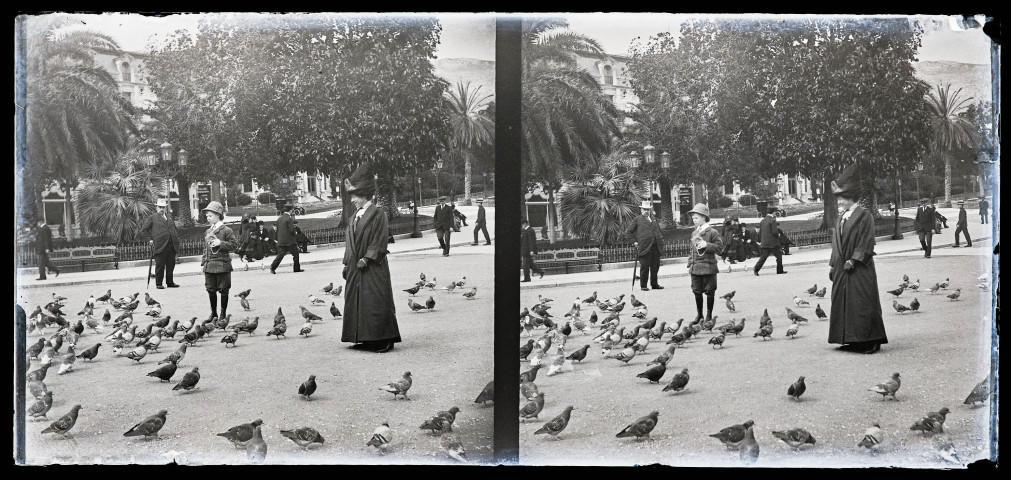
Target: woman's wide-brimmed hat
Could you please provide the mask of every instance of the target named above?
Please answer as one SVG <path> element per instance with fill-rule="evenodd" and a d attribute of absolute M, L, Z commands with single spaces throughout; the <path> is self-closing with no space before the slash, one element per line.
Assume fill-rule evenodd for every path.
<path fill-rule="evenodd" d="M 223 218 L 224 216 L 224 209 L 223 205 L 219 202 L 215 201 L 211 201 L 206 207 L 201 210 L 203 212 L 207 211 L 211 211 L 216 213 Z"/>
<path fill-rule="evenodd" d="M 688 212 L 689 215 L 695 213 L 705 216 L 708 220 L 710 217 L 710 210 L 708 206 L 702 203 L 697 203 L 693 208 L 693 209 Z"/>
<path fill-rule="evenodd" d="M 358 167 L 344 182 L 344 189 L 350 194 L 367 197 L 371 196 L 376 191 L 375 177 L 372 171 L 371 163 L 365 162 Z"/>
<path fill-rule="evenodd" d="M 861 189 L 858 165 L 854 163 L 841 172 L 839 176 L 831 182 L 832 191 L 834 195 L 841 195 L 847 197 L 859 197 Z"/>

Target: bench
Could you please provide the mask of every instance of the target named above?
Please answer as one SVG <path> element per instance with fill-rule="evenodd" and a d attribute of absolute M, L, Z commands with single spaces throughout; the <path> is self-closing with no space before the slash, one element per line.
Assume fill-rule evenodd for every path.
<path fill-rule="evenodd" d="M 103 246 L 99 247 L 79 247 L 55 250 L 49 253 L 49 258 L 52 264 L 58 267 L 80 267 L 81 271 L 86 271 L 86 265 L 112 262 L 117 270 L 118 268 L 117 248 L 114 246 Z"/>
<path fill-rule="evenodd" d="M 533 258 L 538 267 L 544 269 L 563 269 L 566 274 L 574 267 L 592 267 L 593 270 L 599 271 L 602 269 L 601 258 L 601 253 L 599 248 L 585 248 L 583 249 L 565 249 L 546 252 L 533 255 Z"/>

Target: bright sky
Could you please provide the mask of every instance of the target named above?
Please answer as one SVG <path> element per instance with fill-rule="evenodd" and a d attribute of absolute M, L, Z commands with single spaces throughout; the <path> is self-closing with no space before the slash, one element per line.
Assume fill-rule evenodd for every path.
<path fill-rule="evenodd" d="M 109 34 L 126 50 L 139 52 L 144 51 L 149 37 L 153 35 L 165 35 L 180 29 L 195 29 L 201 14 L 179 14 L 160 17 L 154 17 L 137 14 L 108 13 L 100 14 L 77 15 L 87 27 Z M 437 49 L 437 58 L 472 58 L 495 61 L 495 21 L 491 15 L 456 13 L 451 14 L 434 14 L 439 18 L 443 28 L 440 44 Z"/>

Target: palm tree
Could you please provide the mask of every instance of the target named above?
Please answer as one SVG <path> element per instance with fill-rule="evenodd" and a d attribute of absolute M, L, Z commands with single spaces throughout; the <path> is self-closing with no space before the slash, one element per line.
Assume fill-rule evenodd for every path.
<path fill-rule="evenodd" d="M 28 22 L 26 93 L 26 150 L 29 166 L 44 185 L 31 185 L 37 192 L 54 180 L 60 182 L 66 194 L 66 207 L 64 211 L 64 225 L 70 226 L 71 190 L 76 187 L 79 167 L 86 160 L 101 162 L 113 158 L 125 148 L 130 132 L 137 132 L 131 120 L 132 106 L 120 93 L 115 79 L 103 68 L 95 63 L 95 50 L 119 52 L 119 45 L 107 35 L 85 30 L 66 28 L 71 22 L 60 17 L 40 17 L 34 22 Z M 73 229 L 66 228 L 69 237 Z"/>
<path fill-rule="evenodd" d="M 464 158 L 465 166 L 465 194 L 464 205 L 471 205 L 472 162 L 472 147 L 493 143 L 494 139 L 494 121 L 487 116 L 482 114 L 492 96 L 491 94 L 480 96 L 480 86 L 473 90 L 470 89 L 470 83 L 458 82 L 456 92 L 447 92 L 447 104 L 449 109 L 451 130 L 449 146 Z"/>
<path fill-rule="evenodd" d="M 78 213 L 78 221 L 83 230 L 95 235 L 110 238 L 114 237 L 118 245 L 125 241 L 132 241 L 144 221 L 153 211 L 152 206 L 168 179 L 154 174 L 150 169 L 146 168 L 140 157 L 141 149 L 132 149 L 122 155 L 112 159 L 85 163 L 82 167 L 81 187 L 76 200 L 76 209 Z"/>
<path fill-rule="evenodd" d="M 549 34 L 549 30 L 567 26 L 566 22 L 559 20 L 524 20 L 522 30 L 524 41 L 521 54 L 522 64 L 522 106 L 521 110 L 522 132 L 521 158 L 525 176 L 540 183 L 548 193 L 548 227 L 550 243 L 555 241 L 553 192 L 561 186 L 562 174 L 565 169 L 596 161 L 607 149 L 611 139 L 620 133 L 617 121 L 618 111 L 602 94 L 595 78 L 577 65 L 575 54 L 588 54 L 603 55 L 603 50 L 596 41 L 585 36 L 572 33 Z"/>
<path fill-rule="evenodd" d="M 627 167 L 625 160 L 628 154 L 622 149 L 615 149 L 604 155 L 598 166 L 573 171 L 570 175 L 565 187 L 560 190 L 561 221 L 565 229 L 581 236 L 595 240 L 600 247 L 615 243 L 619 238 L 625 226 L 637 216 L 639 209 L 638 202 L 646 193 L 648 189 L 642 179 L 636 177 L 635 171 Z"/>
<path fill-rule="evenodd" d="M 932 145 L 935 152 L 943 157 L 945 168 L 944 190 L 946 207 L 951 207 L 952 151 L 957 148 L 974 146 L 976 141 L 976 127 L 971 121 L 960 114 L 967 110 L 972 98 L 960 99 L 961 88 L 957 90 L 952 94 L 948 94 L 952 85 L 948 84 L 942 87 L 939 83 L 936 87 L 937 93 L 929 92 L 927 100 L 933 114 L 930 121 L 934 133 Z"/>

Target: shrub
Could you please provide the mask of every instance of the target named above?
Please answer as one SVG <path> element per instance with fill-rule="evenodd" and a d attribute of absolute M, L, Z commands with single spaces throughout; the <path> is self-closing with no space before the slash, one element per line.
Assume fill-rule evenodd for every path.
<path fill-rule="evenodd" d="M 728 208 L 733 205 L 734 202 L 732 198 L 725 196 L 723 196 L 718 199 L 717 203 L 720 208 Z"/>
<path fill-rule="evenodd" d="M 276 195 L 270 192 L 261 192 L 257 197 L 259 203 L 264 204 L 270 204 L 276 202 Z"/>
<path fill-rule="evenodd" d="M 251 204 L 253 200 L 249 195 L 245 194 L 239 194 L 235 199 L 237 206 L 243 207 Z"/>
<path fill-rule="evenodd" d="M 741 206 L 751 206 L 756 205 L 757 200 L 755 196 L 750 194 L 746 194 L 740 196 L 738 200 Z"/>

